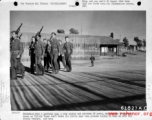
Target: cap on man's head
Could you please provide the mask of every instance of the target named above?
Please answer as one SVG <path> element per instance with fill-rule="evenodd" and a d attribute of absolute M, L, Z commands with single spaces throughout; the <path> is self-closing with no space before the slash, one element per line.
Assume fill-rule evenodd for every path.
<path fill-rule="evenodd" d="M 32 40 L 34 38 L 35 40 L 35 36 L 32 36 Z"/>
<path fill-rule="evenodd" d="M 17 34 L 18 33 L 14 30 L 15 31 L 11 31 L 11 33 L 13 33 Z"/>
<path fill-rule="evenodd" d="M 41 35 L 40 34 L 37 36 L 41 38 Z"/>
<path fill-rule="evenodd" d="M 48 40 L 50 43 L 50 39 L 46 39 L 48 43 Z"/>
<path fill-rule="evenodd" d="M 56 35 L 56 33 L 54 32 L 52 32 L 51 35 L 53 34 Z"/>
<path fill-rule="evenodd" d="M 69 36 L 65 36 L 65 40 L 67 38 L 69 38 Z"/>

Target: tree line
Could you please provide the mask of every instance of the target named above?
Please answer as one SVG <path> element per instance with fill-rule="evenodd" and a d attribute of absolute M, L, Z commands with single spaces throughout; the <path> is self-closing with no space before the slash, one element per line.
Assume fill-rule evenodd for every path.
<path fill-rule="evenodd" d="M 137 46 L 139 49 L 140 51 L 141 49 L 141 47 L 146 47 L 146 40 L 145 39 L 141 40 L 137 37 L 134 37 L 134 41 L 136 42 Z M 123 39 L 123 43 L 126 48 L 129 46 L 129 42 L 127 38 L 125 36 Z"/>
<path fill-rule="evenodd" d="M 69 31 L 70 34 L 79 34 L 79 31 L 73 28 L 72 27 Z M 58 29 L 57 32 L 59 34 L 65 34 L 65 31 L 62 29 Z"/>

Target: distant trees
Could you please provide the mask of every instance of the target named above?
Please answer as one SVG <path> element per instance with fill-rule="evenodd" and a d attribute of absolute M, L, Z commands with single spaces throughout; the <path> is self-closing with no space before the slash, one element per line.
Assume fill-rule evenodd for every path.
<path fill-rule="evenodd" d="M 61 34 L 65 34 L 65 31 L 63 29 L 59 29 L 58 28 L 57 33 Z"/>
<path fill-rule="evenodd" d="M 114 34 L 112 32 L 110 35 L 111 38 L 114 38 Z"/>
<path fill-rule="evenodd" d="M 143 40 L 143 41 L 138 38 L 139 37 L 134 37 L 134 41 L 137 43 L 137 47 L 140 51 L 141 49 L 144 45 L 144 41 L 146 46 L 146 41 Z"/>
<path fill-rule="evenodd" d="M 146 48 L 146 40 L 144 38 L 143 41 L 144 51 Z"/>
<path fill-rule="evenodd" d="M 79 34 L 78 30 L 77 30 L 73 28 L 72 28 L 68 31 L 70 31 L 70 34 Z"/>
<path fill-rule="evenodd" d="M 127 38 L 125 37 L 124 36 L 123 41 L 125 48 L 125 50 L 126 52 L 129 45 L 129 42 Z"/>

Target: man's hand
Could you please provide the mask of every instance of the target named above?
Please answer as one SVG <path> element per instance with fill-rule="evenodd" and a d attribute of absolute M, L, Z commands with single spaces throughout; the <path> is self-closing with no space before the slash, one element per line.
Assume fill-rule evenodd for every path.
<path fill-rule="evenodd" d="M 60 53 L 57 55 L 60 56 Z"/>
<path fill-rule="evenodd" d="M 16 58 L 20 58 L 20 54 L 19 56 L 18 54 Z"/>

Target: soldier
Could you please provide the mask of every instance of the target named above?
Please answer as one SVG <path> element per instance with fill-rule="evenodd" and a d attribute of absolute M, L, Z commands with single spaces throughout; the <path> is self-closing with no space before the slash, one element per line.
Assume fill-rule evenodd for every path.
<path fill-rule="evenodd" d="M 95 57 L 91 54 L 91 57 L 90 57 L 92 68 L 94 65 Z"/>
<path fill-rule="evenodd" d="M 22 53 L 23 55 L 23 46 L 19 39 L 18 39 L 16 31 L 12 31 L 12 36 L 13 38 L 11 42 L 11 47 L 10 45 L 11 49 L 11 79 L 17 80 L 17 70 L 20 65 L 19 62 L 20 64 L 20 60 Z M 21 69 L 22 79 L 24 76 L 25 69 L 23 68 Z M 23 65 L 22 67 L 24 67 Z"/>
<path fill-rule="evenodd" d="M 21 41 L 21 44 L 23 51 L 19 59 L 18 58 L 18 62 L 17 73 L 18 73 L 22 75 L 22 80 L 24 78 L 25 72 L 25 68 L 23 64 L 21 62 L 21 58 L 24 51 L 23 47 L 23 43 Z M 18 37 L 19 40 L 21 40 L 21 37 Z"/>
<path fill-rule="evenodd" d="M 52 69 L 52 71 L 54 71 L 53 60 L 53 58 L 51 46 L 51 41 L 49 40 L 47 40 L 47 46 L 46 50 L 47 48 L 48 57 L 48 61 L 51 65 Z"/>
<path fill-rule="evenodd" d="M 54 73 L 57 74 L 59 73 L 59 69 L 58 60 L 57 62 L 58 57 L 60 54 L 60 47 L 59 42 L 56 38 L 56 34 L 57 33 L 53 32 L 51 34 L 51 45 L 52 45 L 51 49 L 52 53 L 51 51 L 53 59 L 53 68 L 54 68 L 52 72 L 53 75 Z"/>
<path fill-rule="evenodd" d="M 64 69 L 64 71 L 67 71 L 66 68 L 65 56 L 65 52 L 64 45 L 60 39 L 59 41 L 61 52 L 60 56 L 58 58 L 59 70 L 60 68 L 60 60 L 62 62 Z"/>
<path fill-rule="evenodd" d="M 71 60 L 71 56 L 73 52 L 73 45 L 70 41 L 69 43 L 69 37 L 67 36 L 65 37 L 65 41 L 66 43 L 64 45 L 65 53 L 66 67 L 67 72 L 71 72 L 72 71 Z"/>
<path fill-rule="evenodd" d="M 44 75 L 44 67 L 42 66 L 42 62 L 41 64 L 44 54 L 44 47 L 42 42 L 41 41 L 41 35 L 40 34 L 36 36 L 37 42 L 36 40 L 35 49 L 35 53 L 36 57 L 35 61 L 36 65 L 36 75 Z"/>
<path fill-rule="evenodd" d="M 35 37 L 33 35 L 32 39 L 29 49 L 29 54 L 31 62 L 30 69 L 31 67 L 31 73 L 34 74 L 35 70 L 35 51 L 34 53 L 35 49 Z"/>
<path fill-rule="evenodd" d="M 48 73 L 49 65 L 49 58 L 48 53 L 49 55 L 47 48 L 48 47 L 47 40 L 45 39 L 43 39 L 44 47 L 44 70 L 46 67 Z"/>

